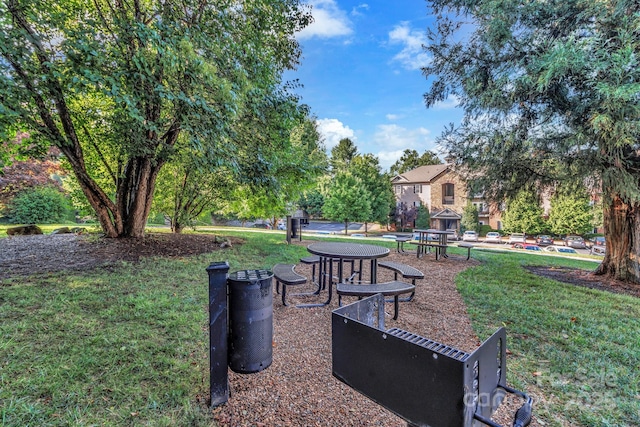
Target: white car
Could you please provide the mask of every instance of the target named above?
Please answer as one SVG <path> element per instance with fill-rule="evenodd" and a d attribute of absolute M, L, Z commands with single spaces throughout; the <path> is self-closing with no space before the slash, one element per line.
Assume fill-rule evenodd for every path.
<path fill-rule="evenodd" d="M 462 237 L 462 240 L 465 241 L 470 241 L 477 242 L 478 240 L 478 236 L 477 232 L 469 230 L 470 231 L 465 231 Z"/>
<path fill-rule="evenodd" d="M 502 236 L 497 232 L 488 232 L 485 237 L 485 243 L 502 243 Z"/>
<path fill-rule="evenodd" d="M 526 235 L 523 233 L 512 233 L 509 237 L 508 244 L 521 243 L 523 244 L 526 243 Z"/>

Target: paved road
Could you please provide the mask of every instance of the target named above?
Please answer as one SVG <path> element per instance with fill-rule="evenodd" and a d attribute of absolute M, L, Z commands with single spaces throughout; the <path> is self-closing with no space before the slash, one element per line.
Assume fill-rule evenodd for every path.
<path fill-rule="evenodd" d="M 317 221 L 310 220 L 308 225 L 303 228 L 303 231 L 308 232 L 313 232 L 311 231 L 320 232 L 339 233 L 344 232 L 344 223 L 333 222 Z M 364 231 L 364 224 L 360 223 L 350 223 L 347 229 L 351 232 L 360 231 Z"/>

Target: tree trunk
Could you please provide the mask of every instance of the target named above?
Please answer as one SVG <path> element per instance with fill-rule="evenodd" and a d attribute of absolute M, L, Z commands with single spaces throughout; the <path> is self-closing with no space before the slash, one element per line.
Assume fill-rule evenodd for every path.
<path fill-rule="evenodd" d="M 640 284 L 640 203 L 628 204 L 616 195 L 612 199 L 610 203 L 604 205 L 604 222 L 606 245 L 606 253 L 602 263 L 596 270 L 596 274 L 611 276 L 611 278 Z"/>
<path fill-rule="evenodd" d="M 179 234 L 183 231 L 184 226 L 177 221 L 172 219 L 170 224 L 172 233 Z"/>
<path fill-rule="evenodd" d="M 125 169 L 125 176 L 119 183 L 116 196 L 116 206 L 122 220 L 122 232 L 117 237 L 131 237 L 138 238 L 143 237 L 147 219 L 151 208 L 151 204 L 157 176 L 162 163 L 158 162 L 154 167 L 150 159 L 142 157 L 130 159 Z"/>
<path fill-rule="evenodd" d="M 345 222 L 345 236 L 349 235 L 348 234 L 348 223 L 350 222 L 346 221 Z"/>

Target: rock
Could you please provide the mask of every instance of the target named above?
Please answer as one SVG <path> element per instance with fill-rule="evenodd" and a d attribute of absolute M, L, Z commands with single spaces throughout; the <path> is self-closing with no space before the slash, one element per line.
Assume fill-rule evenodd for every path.
<path fill-rule="evenodd" d="M 73 232 L 67 227 L 62 227 L 60 228 L 55 229 L 50 233 L 53 234 L 69 234 Z"/>
<path fill-rule="evenodd" d="M 33 224 L 29 224 L 29 225 L 13 227 L 7 229 L 6 231 L 8 236 L 23 235 L 39 235 L 43 234 L 42 230 L 38 226 Z"/>

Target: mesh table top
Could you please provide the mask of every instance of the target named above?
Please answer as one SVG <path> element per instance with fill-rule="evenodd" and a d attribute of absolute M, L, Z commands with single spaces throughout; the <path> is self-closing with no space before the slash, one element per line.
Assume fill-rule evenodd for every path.
<path fill-rule="evenodd" d="M 346 259 L 364 259 L 379 258 L 387 256 L 390 252 L 390 249 L 385 247 L 374 245 L 337 242 L 319 242 L 310 244 L 307 248 L 310 253 L 325 257 L 330 257 Z"/>

